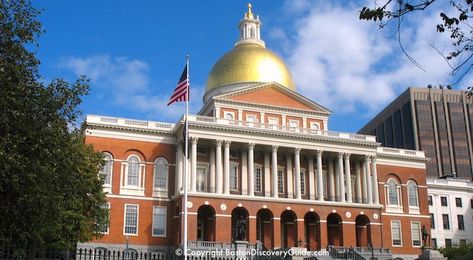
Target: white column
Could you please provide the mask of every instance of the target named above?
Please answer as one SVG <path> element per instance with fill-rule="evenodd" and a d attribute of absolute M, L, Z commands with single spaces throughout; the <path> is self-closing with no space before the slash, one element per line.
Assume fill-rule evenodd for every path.
<path fill-rule="evenodd" d="M 254 185 L 255 187 L 254 180 L 254 148 L 255 144 L 254 143 L 250 143 L 248 146 L 248 195 L 250 196 L 254 196 Z"/>
<path fill-rule="evenodd" d="M 248 158 L 247 151 L 244 149 L 242 149 L 241 152 L 241 175 L 240 173 L 241 179 L 241 194 L 248 194 Z"/>
<path fill-rule="evenodd" d="M 372 204 L 372 190 L 371 177 L 369 163 L 369 158 L 367 155 L 365 158 L 365 173 L 366 185 L 367 195 L 367 199 L 366 203 L 368 204 Z"/>
<path fill-rule="evenodd" d="M 192 137 L 191 140 L 191 191 L 194 192 L 196 191 L 196 182 L 197 164 L 197 148 L 198 138 L 194 137 Z"/>
<path fill-rule="evenodd" d="M 176 179 L 175 184 L 176 182 L 175 189 L 175 193 L 177 196 L 180 192 L 182 188 L 182 185 L 183 165 L 182 161 L 183 157 L 183 147 L 182 142 L 178 142 L 177 144 L 176 151 L 176 164 L 175 162 L 176 168 Z"/>
<path fill-rule="evenodd" d="M 264 191 L 265 197 L 270 197 L 271 193 L 270 194 L 271 187 L 271 183 L 270 178 L 271 180 L 270 173 L 270 156 L 269 152 L 264 151 Z"/>
<path fill-rule="evenodd" d="M 301 199 L 301 184 L 300 165 L 300 148 L 295 148 L 294 153 L 294 160 L 295 168 L 294 166 L 295 184 L 295 198 L 297 199 Z"/>
<path fill-rule="evenodd" d="M 225 141 L 224 142 L 224 177 L 223 190 L 224 194 L 230 194 L 230 144 L 231 142 L 227 140 Z"/>
<path fill-rule="evenodd" d="M 343 155 L 344 154 L 340 153 L 338 155 L 338 165 L 337 169 L 338 171 L 339 189 L 339 201 L 341 202 L 345 202 L 345 188 L 343 164 Z"/>
<path fill-rule="evenodd" d="M 319 201 L 324 201 L 323 177 L 322 174 L 322 153 L 324 153 L 320 150 L 318 150 L 317 153 L 317 192 L 318 196 L 317 197 Z"/>
<path fill-rule="evenodd" d="M 379 205 L 379 200 L 378 183 L 377 176 L 376 161 L 376 157 L 372 157 L 371 164 L 372 168 L 371 169 L 372 175 L 373 193 L 373 200 L 374 204 Z"/>
<path fill-rule="evenodd" d="M 360 164 L 360 168 L 362 179 L 361 184 L 362 182 L 362 203 L 367 203 L 367 189 L 366 172 L 366 166 L 364 161 Z"/>
<path fill-rule="evenodd" d="M 353 202 L 352 195 L 352 184 L 351 179 L 350 160 L 350 154 L 346 153 L 344 157 L 345 163 L 345 173 L 346 185 L 347 201 L 348 203 L 352 203 Z"/>
<path fill-rule="evenodd" d="M 216 193 L 221 194 L 223 193 L 223 180 L 222 161 L 222 148 L 221 150 L 222 144 L 222 140 L 217 140 L 216 143 Z"/>
<path fill-rule="evenodd" d="M 278 146 L 272 146 L 272 172 L 272 197 L 274 198 L 278 198 L 278 179 L 277 175 L 278 173 L 277 154 Z"/>
<path fill-rule="evenodd" d="M 214 147 L 210 147 L 210 157 L 209 161 L 210 165 L 209 174 L 210 174 L 209 187 L 209 192 L 211 193 L 215 193 L 216 191 L 216 183 L 215 185 L 216 177 L 216 173 L 215 154 L 215 149 Z"/>
<path fill-rule="evenodd" d="M 292 159 L 292 155 L 290 154 L 286 154 L 286 171 L 287 183 L 286 183 L 288 198 L 294 198 L 294 193 L 293 176 Z"/>
<path fill-rule="evenodd" d="M 354 161 L 355 167 L 355 177 L 356 175 L 355 182 L 355 186 L 356 202 L 358 203 L 362 203 L 362 192 L 361 177 L 360 166 L 359 161 Z"/>
<path fill-rule="evenodd" d="M 335 181 L 333 160 L 329 158 L 327 161 L 328 161 L 328 173 L 329 191 L 328 189 L 329 196 L 329 200 L 331 201 L 335 201 L 336 196 L 335 195 Z"/>
<path fill-rule="evenodd" d="M 315 196 L 316 192 L 315 190 L 316 188 L 314 172 L 314 161 L 312 155 L 309 155 L 308 158 L 308 168 L 309 190 L 309 199 L 311 200 L 315 200 Z"/>

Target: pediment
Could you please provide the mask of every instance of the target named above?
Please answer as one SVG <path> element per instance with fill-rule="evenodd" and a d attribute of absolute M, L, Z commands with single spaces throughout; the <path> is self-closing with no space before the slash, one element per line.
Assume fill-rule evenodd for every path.
<path fill-rule="evenodd" d="M 238 102 L 263 105 L 268 106 L 281 107 L 293 109 L 303 110 L 327 114 L 331 114 L 331 111 L 322 106 L 287 88 L 276 83 L 268 83 L 260 85 L 219 95 L 213 97 L 213 99 L 234 101 Z"/>

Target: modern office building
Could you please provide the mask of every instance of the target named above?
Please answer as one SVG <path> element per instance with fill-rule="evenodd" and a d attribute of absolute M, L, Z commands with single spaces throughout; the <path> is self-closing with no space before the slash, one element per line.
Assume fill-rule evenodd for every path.
<path fill-rule="evenodd" d="M 260 36 L 261 23 L 250 7 L 239 24 L 240 38 L 233 49 L 216 62 L 209 75 L 203 105 L 198 114 L 189 116 L 189 163 L 188 175 L 184 170 L 185 160 L 183 144 L 184 119 L 169 123 L 89 115 L 85 123 L 86 142 L 105 155 L 106 163 L 102 171 L 110 210 L 110 225 L 104 228 L 104 236 L 87 244 L 90 248 L 123 249 L 127 240 L 130 248 L 141 252 L 183 246 L 183 191 L 187 188 L 189 192 L 188 213 L 188 246 L 193 250 L 234 248 L 235 244 L 247 249 L 275 250 L 293 248 L 300 250 L 339 250 L 343 247 L 372 247 L 389 249 L 392 254 L 412 259 L 421 253 L 423 228 L 430 230 L 426 183 L 426 159 L 422 151 L 381 147 L 374 136 L 329 131 L 329 110 L 298 93 L 292 77 L 283 60 L 266 48 Z M 186 174 L 188 186 L 183 185 Z"/>
<path fill-rule="evenodd" d="M 472 180 L 473 176 L 472 136 L 473 132 L 473 98 L 467 98 L 464 91 L 454 90 L 444 87 L 427 87 L 425 88 L 409 88 L 384 109 L 358 132 L 362 134 L 376 135 L 377 139 L 383 146 L 418 150 L 422 150 L 430 160 L 427 164 L 427 175 L 431 178 L 436 178 L 444 176 L 453 176 L 459 179 Z"/>

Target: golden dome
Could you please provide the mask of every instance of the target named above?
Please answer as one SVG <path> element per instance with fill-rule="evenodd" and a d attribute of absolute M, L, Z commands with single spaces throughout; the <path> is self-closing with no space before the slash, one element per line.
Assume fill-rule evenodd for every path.
<path fill-rule="evenodd" d="M 227 53 L 221 58 L 217 62 L 212 68 L 207 81 L 206 88 L 206 92 L 219 87 L 236 83 L 251 82 L 275 82 L 295 91 L 295 86 L 290 73 L 283 60 L 278 56 L 269 50 L 258 44 L 246 43 L 244 44 L 239 44 L 231 51 Z"/>

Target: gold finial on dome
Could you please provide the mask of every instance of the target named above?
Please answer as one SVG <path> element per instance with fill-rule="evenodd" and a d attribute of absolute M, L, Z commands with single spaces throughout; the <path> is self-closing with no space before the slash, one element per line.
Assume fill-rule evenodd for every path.
<path fill-rule="evenodd" d="M 245 17 L 248 19 L 253 19 L 254 17 L 253 13 L 252 12 L 252 7 L 251 3 L 248 3 L 248 11 L 249 12 L 245 13 Z"/>

